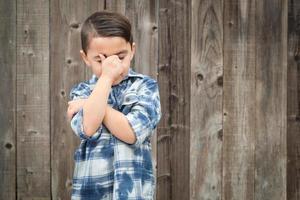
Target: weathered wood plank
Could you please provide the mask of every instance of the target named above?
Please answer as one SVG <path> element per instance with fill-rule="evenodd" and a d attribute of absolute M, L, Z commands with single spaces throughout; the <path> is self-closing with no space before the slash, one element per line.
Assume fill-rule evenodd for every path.
<path fill-rule="evenodd" d="M 158 129 L 158 184 L 157 199 L 162 199 L 166 200 L 190 199 L 189 189 L 190 135 L 190 84 L 191 60 L 190 37 L 191 39 L 190 18 L 191 3 L 189 0 L 183 1 L 176 0 L 174 1 L 160 0 L 159 5 L 160 10 L 159 17 L 159 74 L 158 78 L 161 90 L 164 94 L 162 98 L 163 118 Z"/>
<path fill-rule="evenodd" d="M 134 1 L 126 1 L 126 10 L 125 14 L 131 22 L 134 41 L 136 45 L 136 49 L 134 59 L 132 63 L 132 68 L 138 72 L 148 75 L 157 80 L 158 66 L 158 45 L 157 47 L 158 39 L 157 25 L 158 15 L 158 5 L 157 1 L 139 0 Z M 155 178 L 157 176 L 157 134 L 156 131 L 151 139 L 153 166 Z"/>
<path fill-rule="evenodd" d="M 36 0 L 32 1 L 24 0 L 17 0 L 17 46 L 16 50 L 17 58 L 17 66 L 16 77 L 17 89 L 16 93 L 17 97 L 17 199 L 50 199 L 50 145 L 49 92 L 49 1 L 43 0 Z"/>
<path fill-rule="evenodd" d="M 1 179 L 0 190 L 0 199 L 11 200 L 16 199 L 16 172 L 15 174 L 16 166 L 16 131 L 15 133 L 16 125 L 16 86 L 15 82 L 16 70 L 16 1 L 12 0 L 12 1 L 1 0 L 0 3 L 0 41 L 1 45 L 0 56 L 0 94 L 1 98 L 0 113 L 0 126 L 1 130 L 0 145 L 0 175 Z"/>
<path fill-rule="evenodd" d="M 158 200 L 170 200 L 171 198 L 172 183 L 171 170 L 171 157 L 170 153 L 171 136 L 170 117 L 171 107 L 170 100 L 169 96 L 171 95 L 170 91 L 171 89 L 170 87 L 171 77 L 169 76 L 171 71 L 170 61 L 171 47 L 169 35 L 170 33 L 170 25 L 169 21 L 170 19 L 167 1 L 159 1 L 158 41 L 158 47 L 159 51 L 158 58 L 158 77 L 159 85 L 161 93 L 162 93 L 160 97 L 162 110 L 162 117 L 159 125 L 157 131 L 157 185 L 156 196 Z"/>
<path fill-rule="evenodd" d="M 92 73 L 84 64 L 80 57 L 79 51 L 81 47 L 80 33 L 82 22 L 91 14 L 97 11 L 104 9 L 104 0 L 86 0 L 68 1 L 52 0 L 50 17 L 51 21 L 50 39 L 51 47 L 50 51 L 51 55 L 51 128 L 52 182 L 52 193 L 53 199 L 70 199 L 74 166 L 74 151 L 78 146 L 80 141 L 73 133 L 66 115 L 67 107 L 67 103 L 69 100 L 69 93 L 71 88 L 74 84 L 91 78 Z"/>
<path fill-rule="evenodd" d="M 255 133 L 255 99 L 252 98 L 255 96 L 255 21 L 255 1 L 229 0 L 231 1 L 224 1 L 224 82 L 223 121 L 223 186 L 222 199 L 254 199 L 254 171 L 255 165 L 254 161 Z"/>
<path fill-rule="evenodd" d="M 300 42 L 300 1 L 293 0 L 289 0 L 288 5 L 288 51 L 287 86 L 287 142 L 287 200 L 299 200 L 300 198 L 300 135 L 300 83 Z"/>
<path fill-rule="evenodd" d="M 158 49 L 157 45 L 158 41 L 158 31 L 157 33 L 158 24 L 158 4 L 156 1 L 140 0 L 136 1 L 126 1 L 126 10 L 125 14 L 128 18 L 132 24 L 132 29 L 134 40 L 136 44 L 136 51 L 134 60 L 134 64 L 133 68 L 137 71 L 141 73 L 146 74 L 156 79 L 157 77 L 158 53 Z"/>
<path fill-rule="evenodd" d="M 256 102 L 256 124 L 255 167 L 255 188 L 254 199 L 259 199 L 286 200 L 286 160 L 287 148 L 286 144 L 287 122 L 287 11 L 287 0 L 256 0 L 256 25 L 255 29 L 256 33 L 256 94 L 255 98 Z"/>
<path fill-rule="evenodd" d="M 191 117 L 190 150 L 190 187 L 191 199 L 221 199 L 222 187 L 222 96 L 223 62 L 223 0 L 207 1 L 197 1 L 193 0 L 191 8 L 192 15 L 191 20 L 191 105 L 190 115 Z"/>

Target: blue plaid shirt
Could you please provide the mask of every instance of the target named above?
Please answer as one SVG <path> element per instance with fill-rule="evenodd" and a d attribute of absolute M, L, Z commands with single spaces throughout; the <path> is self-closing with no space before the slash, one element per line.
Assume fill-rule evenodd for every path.
<path fill-rule="evenodd" d="M 161 111 L 158 85 L 156 81 L 148 76 L 134 72 L 131 67 L 127 76 L 117 85 L 113 86 L 107 102 L 110 106 L 124 114 L 133 129 L 137 139 L 134 144 L 128 144 L 114 137 L 102 123 L 95 134 L 89 137 L 83 131 L 83 109 L 81 108 L 73 117 L 71 121 L 71 127 L 74 132 L 81 140 L 80 146 L 76 150 L 74 155 L 75 165 L 73 179 L 72 200 L 78 199 L 87 200 L 112 199 L 129 199 L 136 200 L 153 199 L 156 183 L 152 166 L 151 147 L 150 138 L 161 117 Z M 94 74 L 90 80 L 75 85 L 70 92 L 70 100 L 86 98 L 90 95 L 98 79 Z"/>

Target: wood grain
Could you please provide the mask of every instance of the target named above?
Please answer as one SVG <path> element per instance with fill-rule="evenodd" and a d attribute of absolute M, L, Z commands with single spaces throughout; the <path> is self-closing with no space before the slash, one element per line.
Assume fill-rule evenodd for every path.
<path fill-rule="evenodd" d="M 293 0 L 289 0 L 288 11 L 288 54 L 287 81 L 287 199 L 292 200 L 299 200 L 300 198 L 300 135 L 300 83 L 300 42 L 300 2 Z"/>
<path fill-rule="evenodd" d="M 2 25 L 0 28 L 1 47 L 0 54 L 0 94 L 1 98 L 0 109 L 0 126 L 1 130 L 0 145 L 0 175 L 1 179 L 0 190 L 0 199 L 11 200 L 16 199 L 16 128 L 16 13 L 16 1 L 10 1 L 0 0 L 0 21 Z"/>
<path fill-rule="evenodd" d="M 140 0 L 134 1 L 126 1 L 126 10 L 125 14 L 131 22 L 132 26 L 133 37 L 136 44 L 136 50 L 134 59 L 133 68 L 140 73 L 148 75 L 157 80 L 158 66 L 158 46 L 158 34 L 157 30 L 158 26 L 158 4 L 156 1 Z"/>
<path fill-rule="evenodd" d="M 255 38 L 255 1 L 248 1 L 233 0 L 224 2 L 224 82 L 223 91 L 224 95 L 223 106 L 223 164 L 222 199 L 254 199 L 254 194 L 255 142 L 256 123 L 255 120 L 255 96 L 256 92 L 255 87 Z"/>
<path fill-rule="evenodd" d="M 50 126 L 49 103 L 49 30 L 49 2 L 44 0 L 26 1 L 17 0 L 17 27 L 16 31 L 17 45 L 16 51 L 17 57 L 16 84 L 17 112 L 17 199 L 51 199 L 50 184 Z"/>
<path fill-rule="evenodd" d="M 105 0 L 105 9 L 109 11 L 117 12 L 123 14 L 127 13 L 126 12 L 126 5 L 127 1 L 125 0 Z"/>
<path fill-rule="evenodd" d="M 286 142 L 287 124 L 287 10 L 287 1 L 283 0 L 272 1 L 268 0 L 262 1 L 256 0 L 256 24 L 255 28 L 256 34 L 256 65 L 255 69 L 256 73 L 256 94 L 255 98 L 256 104 L 255 112 L 256 120 L 255 151 L 255 188 L 254 199 L 260 199 L 284 200 L 287 197 L 286 192 L 286 161 L 287 147 Z"/>
<path fill-rule="evenodd" d="M 190 141 L 190 190 L 191 195 L 190 199 L 221 199 L 222 187 L 222 120 L 222 115 L 223 67 L 223 0 L 215 0 L 213 1 L 192 1 L 191 12 L 192 10 L 191 25 L 191 92 L 190 104 L 191 108 L 190 113 L 191 118 Z"/>
<path fill-rule="evenodd" d="M 189 0 L 185 1 L 176 0 L 172 1 L 161 0 L 159 3 L 159 53 L 159 72 L 158 79 L 163 96 L 161 100 L 163 111 L 163 118 L 158 129 L 158 180 L 158 184 L 157 199 L 171 200 L 184 199 L 189 199 L 190 195 L 189 184 L 190 150 L 190 98 L 191 94 L 190 87 L 191 58 L 190 41 L 191 36 L 190 19 L 190 15 L 191 5 Z"/>
<path fill-rule="evenodd" d="M 170 75 L 171 71 L 170 54 L 171 54 L 170 33 L 170 26 L 169 21 L 170 19 L 167 1 L 159 1 L 159 17 L 158 26 L 159 24 L 158 33 L 158 47 L 159 51 L 158 58 L 158 78 L 160 91 L 162 92 L 161 98 L 162 116 L 160 123 L 157 130 L 157 192 L 157 199 L 160 200 L 161 199 L 170 200 L 172 196 L 171 192 L 172 190 L 171 163 L 171 154 L 170 150 L 171 138 L 171 131 L 170 122 L 171 118 L 170 113 L 171 106 L 170 101 L 170 85 L 171 79 Z"/>

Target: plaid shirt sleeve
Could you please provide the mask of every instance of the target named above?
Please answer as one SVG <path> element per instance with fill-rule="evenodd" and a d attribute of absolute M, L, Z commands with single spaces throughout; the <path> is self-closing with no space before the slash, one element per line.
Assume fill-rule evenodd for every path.
<path fill-rule="evenodd" d="M 82 140 L 84 140 L 95 141 L 99 139 L 102 129 L 102 123 L 99 127 L 95 133 L 91 136 L 87 136 L 83 129 L 83 108 L 82 108 L 72 117 L 71 122 L 71 127 L 74 133 Z M 80 83 L 72 88 L 69 95 L 71 100 L 83 99 L 88 98 L 89 94 L 89 88 L 84 83 Z"/>
<path fill-rule="evenodd" d="M 143 82 L 141 87 L 138 89 L 137 93 L 138 101 L 134 104 L 129 113 L 125 115 L 129 122 L 136 136 L 136 142 L 132 146 L 138 146 L 142 144 L 146 139 L 150 139 L 151 136 L 159 121 L 161 117 L 161 108 L 160 101 L 159 90 L 157 82 L 153 79 L 147 79 L 147 81 Z"/>

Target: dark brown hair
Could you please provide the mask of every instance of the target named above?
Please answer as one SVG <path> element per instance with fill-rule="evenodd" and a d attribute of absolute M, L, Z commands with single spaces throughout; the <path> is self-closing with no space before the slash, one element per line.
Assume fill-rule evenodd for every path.
<path fill-rule="evenodd" d="M 124 38 L 124 39 L 132 45 L 133 41 L 133 39 L 131 31 L 131 25 L 128 19 L 124 16 L 118 13 L 111 12 L 105 11 L 100 11 L 94 13 L 85 20 L 81 29 L 81 39 L 82 49 L 87 55 L 87 51 L 89 44 L 90 40 L 95 37 L 115 37 L 115 36 Z"/>

